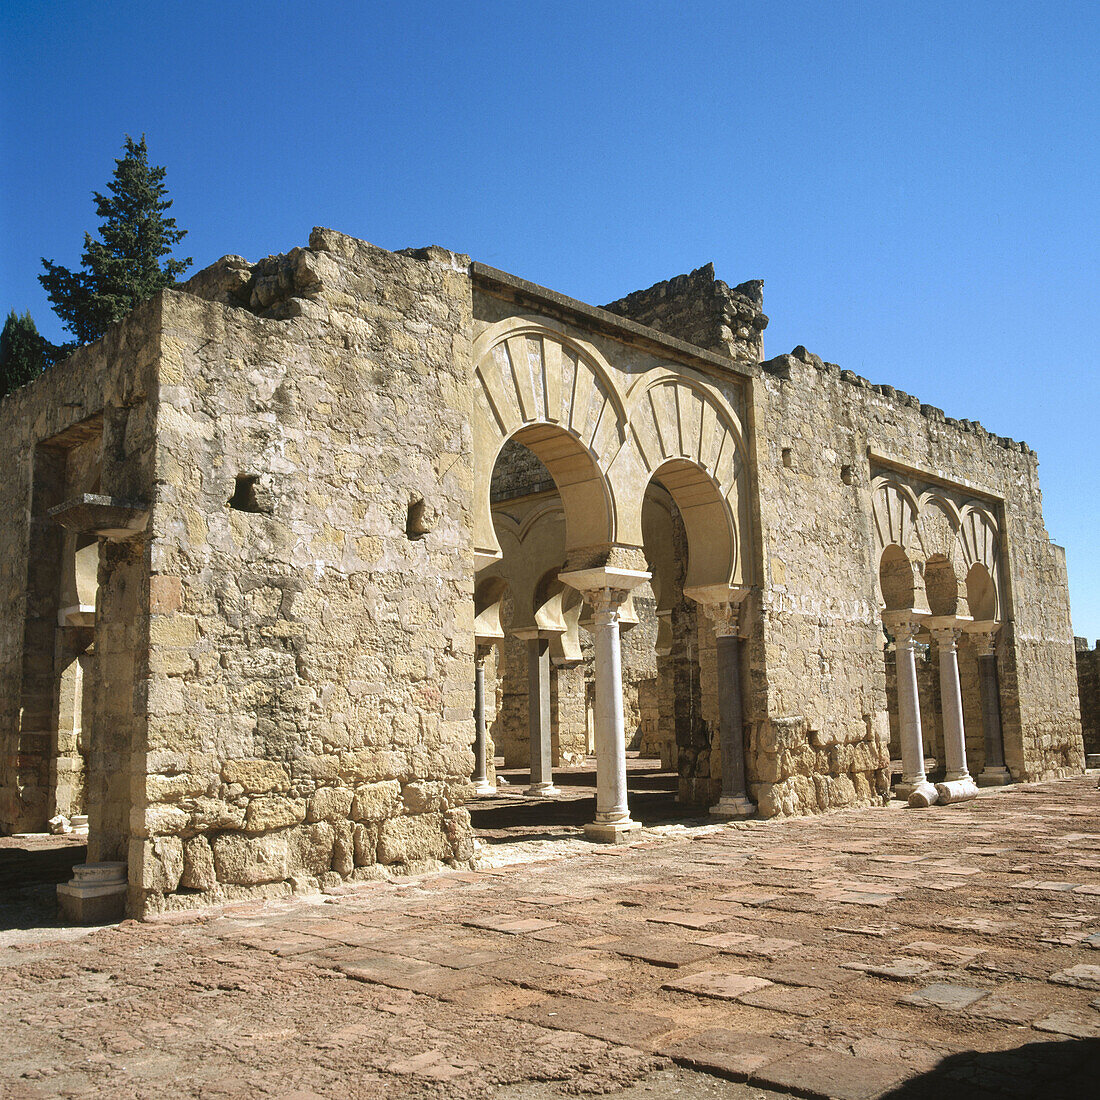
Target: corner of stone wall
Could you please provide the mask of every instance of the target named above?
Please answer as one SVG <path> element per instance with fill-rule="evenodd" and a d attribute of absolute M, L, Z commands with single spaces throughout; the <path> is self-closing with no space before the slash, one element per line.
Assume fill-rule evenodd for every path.
<path fill-rule="evenodd" d="M 144 779 L 147 803 L 133 855 L 134 913 L 143 915 L 246 898 L 281 897 L 444 866 L 468 867 L 475 853 L 466 801 L 472 769 L 473 561 L 469 522 L 472 463 L 468 433 L 472 289 L 463 259 L 435 248 L 402 255 L 320 228 L 309 246 L 253 265 L 229 256 L 166 297 L 157 440 L 158 499 L 153 510 L 148 703 L 150 734 Z"/>

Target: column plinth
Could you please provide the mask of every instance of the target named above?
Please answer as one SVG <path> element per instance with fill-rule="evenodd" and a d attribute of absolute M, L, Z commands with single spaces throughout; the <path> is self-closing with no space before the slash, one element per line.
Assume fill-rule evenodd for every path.
<path fill-rule="evenodd" d="M 621 608 L 631 590 L 650 578 L 650 574 L 643 571 L 594 568 L 559 574 L 559 580 L 582 593 L 594 611 L 595 673 L 595 743 L 597 763 L 597 804 L 595 821 L 585 826 L 585 837 L 600 842 L 622 844 L 638 826 L 630 817 L 627 797 L 626 750 L 619 625 Z"/>

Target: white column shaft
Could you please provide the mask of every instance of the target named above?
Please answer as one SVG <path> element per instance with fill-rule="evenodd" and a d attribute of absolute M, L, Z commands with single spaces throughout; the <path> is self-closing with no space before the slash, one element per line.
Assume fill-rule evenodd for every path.
<path fill-rule="evenodd" d="M 953 632 L 937 632 L 936 638 L 939 650 L 940 685 L 947 782 L 968 778 L 963 712 L 957 656 L 957 643 Z"/>
<path fill-rule="evenodd" d="M 596 825 L 622 825 L 630 823 L 627 795 L 625 726 L 623 706 L 619 614 L 616 610 L 597 610 L 595 616 L 595 698 L 596 711 L 595 734 L 597 766 L 597 800 Z"/>

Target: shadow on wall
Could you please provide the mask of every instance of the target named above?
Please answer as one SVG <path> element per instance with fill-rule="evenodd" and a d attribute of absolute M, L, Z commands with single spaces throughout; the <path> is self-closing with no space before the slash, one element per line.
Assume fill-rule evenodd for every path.
<path fill-rule="evenodd" d="M 1031 1043 L 1009 1050 L 983 1053 L 969 1052 L 950 1056 L 944 1059 L 933 1069 L 880 1096 L 879 1100 L 945 1100 L 955 1097 L 965 1097 L 969 1100 L 991 1100 L 995 1098 L 1042 1098 L 1046 1100 L 1077 1100 L 1096 1093 L 1097 1075 L 1100 1070 L 1100 1039 L 1067 1040 Z"/>

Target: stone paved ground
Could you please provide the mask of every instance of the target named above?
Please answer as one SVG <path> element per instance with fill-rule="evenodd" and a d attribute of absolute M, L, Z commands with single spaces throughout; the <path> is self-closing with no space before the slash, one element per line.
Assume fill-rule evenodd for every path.
<path fill-rule="evenodd" d="M 0 951 L 0 1094 L 6 1097 L 500 1097 L 519 1100 L 610 1091 L 624 1097 L 878 1096 L 1075 1097 L 1094 1095 L 1100 1056 L 1100 830 L 1095 775 L 1008 789 L 961 806 L 841 812 L 816 818 L 737 825 L 689 838 L 648 836 L 644 844 L 555 860 L 373 885 L 340 896 L 247 906 L 182 919 L 98 930 L 78 940 L 12 944 Z"/>

